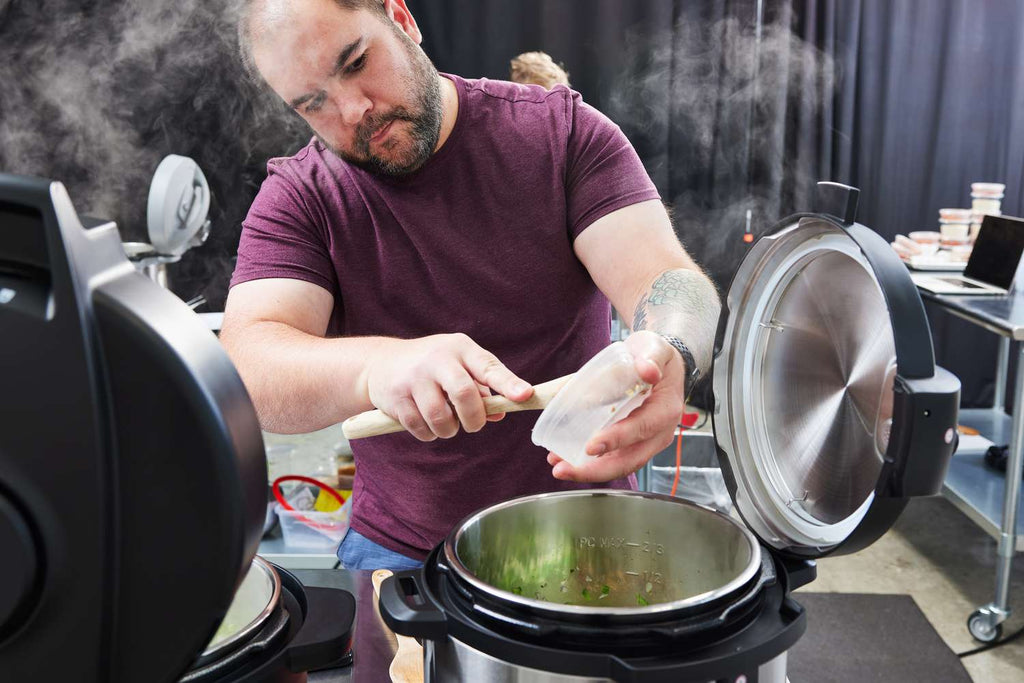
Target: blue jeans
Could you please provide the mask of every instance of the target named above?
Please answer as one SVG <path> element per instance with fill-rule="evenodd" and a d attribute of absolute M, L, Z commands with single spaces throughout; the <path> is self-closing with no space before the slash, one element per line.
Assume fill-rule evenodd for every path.
<path fill-rule="evenodd" d="M 337 552 L 338 557 L 343 567 L 350 570 L 365 570 L 388 569 L 395 571 L 419 568 L 423 563 L 381 546 L 350 528 L 347 532 Z"/>

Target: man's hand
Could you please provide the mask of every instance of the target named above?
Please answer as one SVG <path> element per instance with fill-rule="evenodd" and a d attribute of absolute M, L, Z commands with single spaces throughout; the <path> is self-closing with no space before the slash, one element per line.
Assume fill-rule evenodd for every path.
<path fill-rule="evenodd" d="M 478 432 L 487 421 L 501 419 L 502 415 L 487 417 L 482 397 L 490 395 L 492 390 L 514 401 L 526 401 L 533 393 L 532 386 L 515 375 L 494 356 L 463 334 L 443 334 L 411 340 L 389 340 L 367 367 L 366 382 L 369 399 L 374 406 L 398 421 L 418 440 L 427 441 L 455 436 L 461 426 L 467 432 Z"/>
<path fill-rule="evenodd" d="M 686 369 L 678 352 L 659 335 L 653 332 L 641 331 L 631 335 L 625 342 L 636 360 L 636 370 L 642 379 L 652 385 L 652 391 L 644 403 L 627 417 L 596 434 L 587 444 L 586 451 L 589 455 L 599 456 L 582 467 L 576 467 L 560 458 L 554 453 L 549 453 L 548 461 L 553 467 L 553 476 L 558 479 L 586 482 L 604 482 L 625 477 L 639 469 L 652 457 L 671 443 L 684 406 L 684 380 Z"/>

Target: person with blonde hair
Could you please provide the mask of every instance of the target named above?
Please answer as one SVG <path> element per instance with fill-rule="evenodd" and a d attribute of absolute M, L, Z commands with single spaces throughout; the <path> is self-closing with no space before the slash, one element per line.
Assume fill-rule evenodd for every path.
<path fill-rule="evenodd" d="M 549 90 L 557 84 L 570 85 L 568 74 L 562 66 L 554 62 L 553 58 L 545 52 L 540 51 L 524 52 L 513 58 L 510 64 L 510 80 L 517 83 L 539 85 Z"/>

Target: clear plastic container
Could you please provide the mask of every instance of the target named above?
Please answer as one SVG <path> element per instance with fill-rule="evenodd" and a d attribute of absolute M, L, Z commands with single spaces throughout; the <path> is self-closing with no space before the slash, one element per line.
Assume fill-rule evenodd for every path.
<path fill-rule="evenodd" d="M 909 233 L 908 238 L 918 244 L 920 248 L 920 253 L 925 254 L 933 254 L 938 250 L 940 245 L 941 235 L 938 231 L 915 231 Z"/>
<path fill-rule="evenodd" d="M 941 246 L 949 248 L 949 247 L 969 244 L 970 239 L 969 222 L 962 222 L 940 221 Z"/>
<path fill-rule="evenodd" d="M 943 208 L 939 210 L 940 223 L 970 223 L 971 219 L 972 209 L 952 208 Z"/>
<path fill-rule="evenodd" d="M 1000 183 L 976 182 L 971 184 L 972 196 L 993 198 L 998 199 L 1003 199 L 1005 188 L 1005 184 Z"/>
<path fill-rule="evenodd" d="M 985 214 L 997 215 L 1001 215 L 1001 201 L 1004 196 L 1005 185 L 1001 183 L 988 183 L 978 182 L 971 185 L 972 208 L 974 212 Z"/>
<path fill-rule="evenodd" d="M 319 549 L 329 553 L 336 550 L 348 530 L 349 522 L 350 499 L 340 508 L 332 512 L 320 512 L 313 510 L 286 510 L 279 503 L 274 507 L 278 516 L 285 545 L 294 548 Z"/>
<path fill-rule="evenodd" d="M 644 401 L 650 390 L 650 385 L 641 380 L 635 369 L 635 360 L 624 342 L 615 342 L 597 354 L 581 368 L 548 405 L 538 418 L 532 433 L 532 443 L 548 449 L 575 466 L 582 466 L 594 457 L 586 454 L 585 447 L 588 441 L 602 429 L 624 418 Z"/>

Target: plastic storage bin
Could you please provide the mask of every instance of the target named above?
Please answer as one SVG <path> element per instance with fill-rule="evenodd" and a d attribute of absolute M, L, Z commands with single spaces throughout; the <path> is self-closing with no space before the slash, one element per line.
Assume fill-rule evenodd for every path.
<path fill-rule="evenodd" d="M 681 470 L 676 496 L 727 513 L 731 510 L 732 502 L 720 468 L 713 436 L 710 432 L 696 432 L 687 430 L 683 432 L 680 458 Z M 657 454 L 652 458 L 649 487 L 652 493 L 670 494 L 676 470 L 675 463 L 676 444 L 674 440 L 670 446 Z"/>
<path fill-rule="evenodd" d="M 331 512 L 305 511 L 290 511 L 277 504 L 275 508 L 280 524 L 285 545 L 296 548 L 317 549 L 332 552 L 338 547 L 349 527 L 349 518 L 350 500 L 339 509 Z"/>

